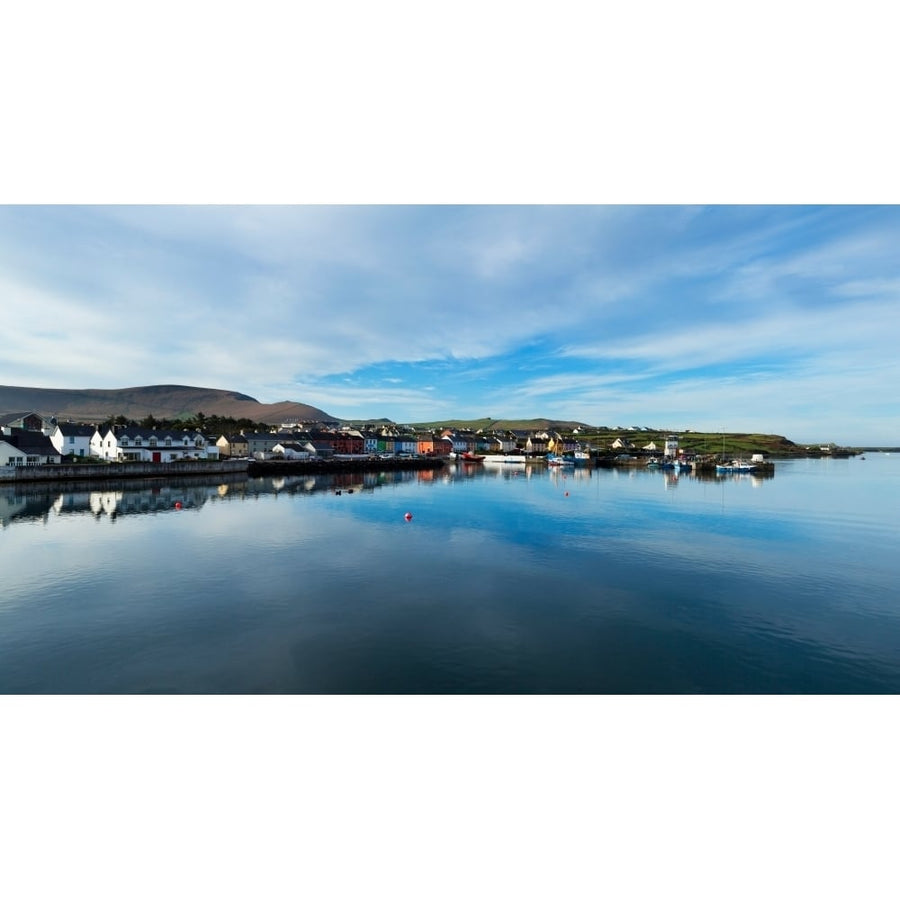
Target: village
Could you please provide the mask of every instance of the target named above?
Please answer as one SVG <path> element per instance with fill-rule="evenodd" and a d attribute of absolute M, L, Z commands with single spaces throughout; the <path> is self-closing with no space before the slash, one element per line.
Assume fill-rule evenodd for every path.
<path fill-rule="evenodd" d="M 99 425 L 59 421 L 33 412 L 0 415 L 0 468 L 48 466 L 82 462 L 107 463 L 170 463 L 183 461 L 240 459 L 260 461 L 287 460 L 446 458 L 464 454 L 509 455 L 518 454 L 537 460 L 551 454 L 571 454 L 602 449 L 584 442 L 577 432 L 567 435 L 545 430 L 511 430 L 487 432 L 449 428 L 427 432 L 387 423 L 366 429 L 334 424 L 287 422 L 268 431 L 245 431 L 212 437 L 194 429 L 171 429 L 109 424 Z M 658 449 L 653 441 L 639 448 L 625 438 L 617 437 L 603 450 L 626 453 L 637 450 L 646 455 Z"/>

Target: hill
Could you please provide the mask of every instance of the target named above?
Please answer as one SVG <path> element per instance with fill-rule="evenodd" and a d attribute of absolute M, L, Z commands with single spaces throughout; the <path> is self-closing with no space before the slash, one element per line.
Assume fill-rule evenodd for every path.
<path fill-rule="evenodd" d="M 595 428 L 582 422 L 544 418 L 524 419 L 501 419 L 484 418 L 473 420 L 442 420 L 438 422 L 412 423 L 413 428 L 425 430 L 432 430 L 444 427 L 477 431 L 504 431 L 509 430 L 538 431 L 551 430 L 563 432 L 570 432 L 578 429 L 582 431 Z"/>
<path fill-rule="evenodd" d="M 205 415 L 244 419 L 276 425 L 290 420 L 313 421 L 332 421 L 333 417 L 322 410 L 306 404 L 288 401 L 272 404 L 262 404 L 252 397 L 232 391 L 177 385 L 159 385 L 118 389 L 53 389 L 6 386 L 0 385 L 0 412 L 16 412 L 33 411 L 45 416 L 88 422 L 99 422 L 118 415 L 139 420 L 149 415 L 170 419 L 192 416 L 201 411 Z"/>

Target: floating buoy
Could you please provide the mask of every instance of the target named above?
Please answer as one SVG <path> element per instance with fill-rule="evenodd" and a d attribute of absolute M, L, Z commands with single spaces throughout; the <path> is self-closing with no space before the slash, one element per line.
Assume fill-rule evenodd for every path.
<path fill-rule="evenodd" d="M 569 496 L 569 492 L 567 490 L 565 493 L 566 498 L 567 497 Z"/>
<path fill-rule="evenodd" d="M 176 501 L 174 505 L 175 509 L 179 510 L 182 509 L 182 505 L 181 501 Z"/>
<path fill-rule="evenodd" d="M 413 517 L 411 513 L 407 512 L 406 514 L 405 512 L 404 519 L 407 521 L 411 521 Z"/>

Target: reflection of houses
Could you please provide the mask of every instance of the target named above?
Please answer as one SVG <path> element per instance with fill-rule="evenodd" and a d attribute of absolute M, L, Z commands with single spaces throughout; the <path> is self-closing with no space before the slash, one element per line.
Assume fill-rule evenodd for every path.
<path fill-rule="evenodd" d="M 55 496 L 47 493 L 33 493 L 0 489 L 0 525 L 7 527 L 16 519 L 45 519 L 49 512 Z"/>
<path fill-rule="evenodd" d="M 109 426 L 104 433 L 97 429 L 90 443 L 91 454 L 107 461 L 169 462 L 184 459 L 205 459 L 218 458 L 218 448 L 216 444 L 209 444 L 204 436 L 198 432 L 145 429 L 130 426 L 118 429 Z"/>
<path fill-rule="evenodd" d="M 176 513 L 185 509 L 202 507 L 216 490 L 212 487 L 187 487 L 176 485 L 167 485 L 151 490 L 129 491 L 120 490 L 92 491 L 89 498 L 90 511 L 96 516 L 105 515 L 112 517 L 131 514 L 140 514 L 170 512 Z"/>
<path fill-rule="evenodd" d="M 69 492 L 60 495 L 52 504 L 53 511 L 58 514 L 88 514 L 98 517 L 105 515 L 114 518 L 121 515 L 169 512 L 177 513 L 185 509 L 202 507 L 213 495 L 218 496 L 218 487 L 173 485 L 166 484 L 150 489 L 145 488 L 136 490 L 116 489 Z"/>

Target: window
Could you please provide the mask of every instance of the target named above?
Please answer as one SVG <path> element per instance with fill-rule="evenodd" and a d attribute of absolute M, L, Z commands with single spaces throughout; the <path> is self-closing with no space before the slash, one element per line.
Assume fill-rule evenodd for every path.
<path fill-rule="evenodd" d="M 75 438 L 74 436 L 70 436 L 68 440 L 69 444 L 74 444 L 75 442 Z"/>

